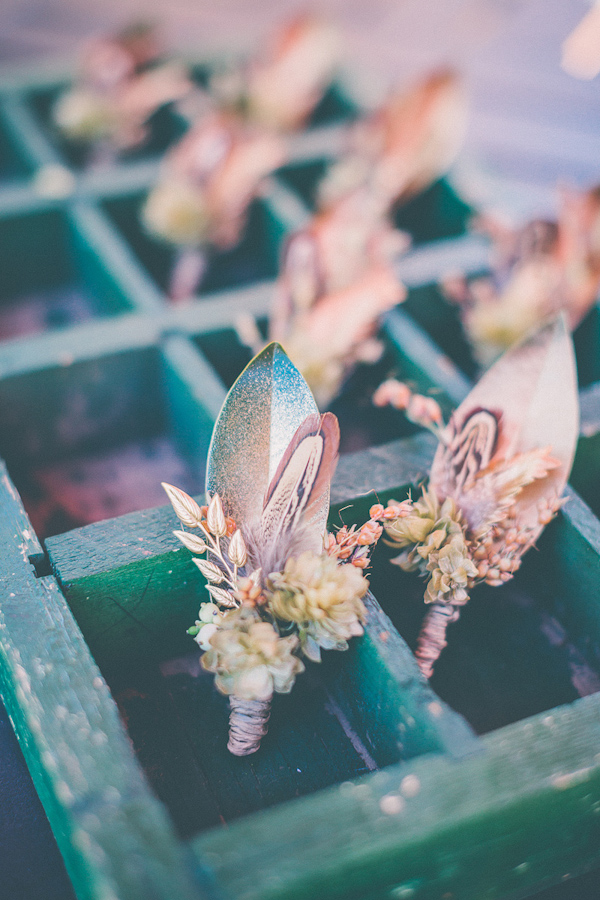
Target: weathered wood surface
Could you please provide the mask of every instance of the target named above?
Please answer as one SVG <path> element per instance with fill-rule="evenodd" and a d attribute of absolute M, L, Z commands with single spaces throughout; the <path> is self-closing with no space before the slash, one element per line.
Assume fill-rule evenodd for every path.
<path fill-rule="evenodd" d="M 109 897 L 172 900 L 174 894 L 191 900 L 199 897 L 162 806 L 151 797 L 130 747 L 104 679 L 91 658 L 83 638 L 53 578 L 36 578 L 28 557 L 41 549 L 21 508 L 19 500 L 3 466 L 0 487 L 2 565 L 0 619 L 0 680 L 2 697 L 10 713 L 38 791 L 48 815 L 79 898 L 93 900 Z"/>
<path fill-rule="evenodd" d="M 538 889 L 600 863 L 600 765 L 597 751 L 600 729 L 597 697 L 591 697 L 496 732 L 483 740 L 484 752 L 459 761 L 443 757 L 422 757 L 296 802 L 292 810 L 285 807 L 197 838 L 190 844 L 199 859 L 210 863 L 220 884 L 239 900 L 300 900 L 306 898 L 346 898 L 378 900 L 392 896 L 434 900 L 447 895 L 472 900 L 488 897 L 526 896 Z"/>

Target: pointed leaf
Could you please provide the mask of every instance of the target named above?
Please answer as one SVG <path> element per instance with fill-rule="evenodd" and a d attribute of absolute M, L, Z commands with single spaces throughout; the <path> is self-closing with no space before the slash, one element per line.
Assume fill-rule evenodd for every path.
<path fill-rule="evenodd" d="M 240 529 L 236 530 L 236 531 L 231 539 L 227 552 L 229 559 L 239 568 L 243 567 L 246 563 L 247 559 L 247 549 Z"/>
<path fill-rule="evenodd" d="M 230 592 L 221 588 L 211 585 L 207 585 L 206 587 L 211 596 L 217 604 L 227 607 L 234 607 L 236 604 Z"/>
<path fill-rule="evenodd" d="M 206 486 L 208 491 L 220 493 L 226 514 L 232 516 L 238 524 L 256 521 L 261 517 L 264 494 L 296 430 L 308 415 L 318 412 L 316 404 L 304 379 L 278 344 L 272 343 L 253 359 L 239 377 L 229 392 L 214 429 L 208 458 Z M 326 508 L 323 514 L 323 528 L 328 514 Z"/>
<path fill-rule="evenodd" d="M 193 561 L 203 575 L 207 580 L 217 584 L 221 583 L 223 580 L 223 574 L 219 568 L 213 563 L 207 560 L 195 558 Z"/>
<path fill-rule="evenodd" d="M 209 549 L 207 544 L 200 538 L 197 535 L 186 532 L 175 530 L 173 533 L 184 545 L 189 550 L 194 553 L 204 553 Z"/>
<path fill-rule="evenodd" d="M 174 486 L 167 483 L 162 483 L 162 486 L 167 494 L 176 514 L 182 523 L 189 527 L 198 527 L 202 519 L 202 515 L 201 510 L 195 500 L 182 490 Z"/>
<path fill-rule="evenodd" d="M 207 527 L 211 533 L 219 537 L 225 536 L 227 532 L 227 526 L 221 500 L 217 492 L 215 493 L 208 506 L 207 517 Z"/>

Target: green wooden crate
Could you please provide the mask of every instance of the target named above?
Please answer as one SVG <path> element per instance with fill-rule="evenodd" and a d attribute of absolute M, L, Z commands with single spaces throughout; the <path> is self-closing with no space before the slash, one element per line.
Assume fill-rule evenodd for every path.
<path fill-rule="evenodd" d="M 164 293 L 171 252 L 142 233 L 135 215 L 157 172 L 155 151 L 178 133 L 174 118 L 157 123 L 156 144 L 108 172 L 85 172 L 48 126 L 48 108 L 66 73 L 29 73 L 0 79 L 0 315 L 14 324 L 0 345 L 1 518 L 0 688 L 79 900 L 357 898 L 488 900 L 518 898 L 600 864 L 600 661 L 597 593 L 600 523 L 575 493 L 510 586 L 491 593 L 480 587 L 458 623 L 430 686 L 421 678 L 410 652 L 423 614 L 422 583 L 388 566 L 386 547 L 377 548 L 366 634 L 345 654 L 328 654 L 322 666 L 312 666 L 289 697 L 276 698 L 270 732 L 257 756 L 238 760 L 225 752 L 227 704 L 198 666 L 198 654 L 185 632 L 204 594 L 202 579 L 173 535 L 173 514 L 153 493 L 164 478 L 199 493 L 208 441 L 225 392 L 249 358 L 233 327 L 241 309 L 265 322 L 282 240 L 309 215 L 317 178 L 341 147 L 339 119 L 354 111 L 339 89 L 331 89 L 306 132 L 294 139 L 292 161 L 270 179 L 237 251 L 212 258 L 205 293 L 187 307 L 170 307 Z M 394 373 L 437 395 L 447 410 L 466 394 L 473 372 L 449 343 L 450 318 L 441 327 L 433 283 L 451 266 L 479 272 L 488 264 L 486 242 L 463 234 L 469 208 L 442 181 L 398 213 L 398 224 L 412 231 L 416 247 L 398 265 L 412 295 L 381 326 L 385 352 L 379 367 L 355 373 L 336 404 L 345 443 L 333 490 L 332 522 L 359 520 L 374 498 L 401 497 L 427 474 L 433 443 L 394 411 L 372 409 L 369 395 L 380 379 Z M 595 509 L 595 388 L 590 386 L 574 483 Z M 66 197 L 46 198 L 32 176 L 48 165 L 67 166 L 74 187 Z M 594 382 L 598 356 L 593 327 L 580 357 Z"/>

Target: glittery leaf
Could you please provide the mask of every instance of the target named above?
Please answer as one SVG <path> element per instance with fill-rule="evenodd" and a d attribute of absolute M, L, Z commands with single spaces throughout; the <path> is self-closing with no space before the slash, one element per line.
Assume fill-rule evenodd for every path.
<path fill-rule="evenodd" d="M 208 491 L 218 493 L 223 501 L 226 514 L 232 516 L 238 524 L 254 522 L 260 518 L 267 489 L 287 448 L 297 429 L 307 416 L 318 412 L 314 399 L 304 379 L 289 359 L 279 344 L 271 343 L 249 363 L 230 390 L 215 426 L 208 457 L 206 487 Z M 328 496 L 322 514 L 322 526 L 324 530 L 327 514 Z"/>

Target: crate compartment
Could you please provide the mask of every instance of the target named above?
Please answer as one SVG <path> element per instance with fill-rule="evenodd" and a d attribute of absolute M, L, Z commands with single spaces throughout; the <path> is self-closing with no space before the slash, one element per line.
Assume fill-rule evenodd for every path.
<path fill-rule="evenodd" d="M 93 156 L 93 151 L 87 142 L 67 139 L 56 126 L 53 119 L 53 109 L 60 96 L 71 87 L 69 81 L 31 90 L 26 96 L 26 102 L 38 125 L 45 133 L 68 165 L 76 169 L 83 169 L 89 164 Z M 179 114 L 174 106 L 169 104 L 158 109 L 149 120 L 149 133 L 143 145 L 118 153 L 119 162 L 138 161 L 158 157 L 174 142 L 182 136 L 187 127 L 185 119 Z"/>
<path fill-rule="evenodd" d="M 462 324 L 457 306 L 444 298 L 441 288 L 435 284 L 426 284 L 410 289 L 403 308 L 411 317 L 432 339 L 443 352 L 448 356 L 468 379 L 477 379 L 479 367 Z M 579 385 L 583 387 L 600 380 L 600 312 L 595 305 L 573 333 Z"/>
<path fill-rule="evenodd" d="M 409 233 L 415 246 L 426 242 L 458 236 L 465 233 L 474 211 L 454 190 L 448 180 L 441 178 L 423 191 L 396 207 L 393 216 L 396 227 Z"/>
<path fill-rule="evenodd" d="M 480 585 L 475 588 L 458 621 L 448 627 L 448 645 L 437 662 L 431 684 L 440 697 L 463 715 L 478 734 L 484 734 L 549 710 L 600 690 L 600 654 L 597 649 L 600 636 L 597 627 L 585 637 L 572 624 L 572 617 L 564 613 L 568 604 L 584 606 L 585 601 L 571 592 L 565 600 L 564 589 L 566 566 L 561 567 L 562 553 L 556 549 L 573 526 L 564 513 L 560 515 L 538 542 L 539 554 L 531 549 L 513 580 L 499 588 Z M 374 559 L 372 585 L 383 607 L 413 651 L 427 608 L 423 601 L 424 581 L 413 573 L 405 573 L 388 562 L 394 551 L 381 545 Z M 574 497 L 569 504 L 571 513 L 582 501 Z M 402 500 L 407 492 L 393 497 Z"/>
<path fill-rule="evenodd" d="M 0 184 L 3 185 L 21 179 L 28 177 L 32 174 L 32 168 L 23 157 L 13 139 L 4 117 L 1 107 L 0 108 Z"/>
<path fill-rule="evenodd" d="M 147 664 L 108 680 L 140 762 L 156 795 L 166 806 L 181 837 L 186 838 L 248 814 L 376 770 L 381 765 L 440 749 L 426 722 L 426 704 L 414 710 L 412 697 L 405 697 L 400 708 L 391 709 L 395 694 L 378 683 L 375 659 L 370 672 L 361 663 L 361 650 L 344 653 L 330 653 L 322 666 L 312 665 L 299 677 L 291 694 L 274 698 L 268 736 L 263 739 L 259 753 L 248 758 L 233 758 L 226 750 L 229 708 L 227 699 L 216 692 L 213 676 L 200 668 L 198 651 L 165 662 L 158 668 Z M 348 703 L 347 684 L 352 684 L 353 697 Z M 377 709 L 373 699 L 377 696 L 381 709 Z"/>
<path fill-rule="evenodd" d="M 0 218 L 0 265 L 2 272 L 0 292 L 0 340 L 71 326 L 99 316 L 114 315 L 130 308 L 130 302 L 110 272 L 96 256 L 85 235 L 78 227 L 77 215 L 51 207 L 28 209 L 20 213 Z"/>
<path fill-rule="evenodd" d="M 110 653 L 120 654 L 132 644 L 120 642 L 122 623 L 113 628 L 110 641 L 103 621 L 106 592 L 129 604 L 138 617 L 137 642 L 149 644 L 144 665 L 108 675 L 140 758 L 156 791 L 165 799 L 199 866 L 210 865 L 219 887 L 230 896 L 250 900 L 299 897 L 389 896 L 391 890 L 411 888 L 418 899 L 441 896 L 440 891 L 473 900 L 494 889 L 500 898 L 518 889 L 522 897 L 568 872 L 574 873 L 598 863 L 596 809 L 599 786 L 597 759 L 597 697 L 589 696 L 502 728 L 469 745 L 463 731 L 454 750 L 467 754 L 452 760 L 439 751 L 407 753 L 395 764 L 390 729 L 374 729 L 370 717 L 375 709 L 406 707 L 421 679 L 401 679 L 398 695 L 380 663 L 402 658 L 389 621 L 382 620 L 346 654 L 327 654 L 333 668 L 323 674 L 348 722 L 348 701 L 361 726 L 356 732 L 381 770 L 283 806 L 192 837 L 200 814 L 217 818 L 236 792 L 238 804 L 264 789 L 267 804 L 277 791 L 281 774 L 276 755 L 270 758 L 272 781 L 264 780 L 258 756 L 254 774 L 243 768 L 249 760 L 227 760 L 236 767 L 234 793 L 230 771 L 219 780 L 210 772 L 210 783 L 218 786 L 207 800 L 207 785 L 197 774 L 199 765 L 209 769 L 213 759 L 201 723 L 208 705 L 193 719 L 194 695 L 204 698 L 193 654 L 148 661 L 153 633 L 163 650 L 182 596 L 182 571 L 190 563 L 182 548 L 173 554 L 168 540 L 163 542 L 173 511 L 165 508 L 94 526 L 48 540 L 48 549 L 55 571 L 102 668 L 110 668 Z M 540 554 L 553 594 L 548 596 L 548 613 L 562 622 L 568 638 L 565 647 L 584 654 L 583 637 L 600 634 L 593 583 L 597 580 L 600 527 L 576 497 L 554 525 Z M 406 487 L 393 487 L 392 463 L 400 481 L 427 468 L 432 442 L 421 439 L 390 445 L 386 463 L 381 448 L 341 460 L 333 493 L 337 504 L 343 508 L 366 477 L 377 485 L 381 499 L 405 495 Z M 154 607 L 137 604 L 137 595 L 147 580 L 143 568 L 152 565 L 162 600 L 151 630 L 148 616 Z M 550 704 L 566 697 L 553 690 L 563 677 L 564 658 L 549 662 L 553 696 L 545 698 Z M 582 565 L 586 572 L 581 594 L 564 591 Z M 344 517 L 361 518 L 372 498 L 363 496 Z M 289 747 L 300 745 L 296 734 L 284 753 L 283 778 L 293 776 Z M 424 706 L 439 725 L 440 701 L 428 698 Z M 486 660 L 481 645 L 467 677 Z M 134 549 L 137 534 L 143 535 L 147 557 Z M 120 560 L 109 559 L 108 546 L 120 546 Z M 294 697 L 279 697 L 277 716 Z M 422 612 L 422 583 L 407 575 L 414 582 Z M 194 754 L 183 734 L 188 732 L 198 743 Z M 479 700 L 497 709 L 493 692 Z M 528 711 L 524 703 L 509 714 L 518 717 Z M 278 726 L 272 719 L 272 740 L 279 741 Z M 445 720 L 446 738 L 457 723 Z M 138 560 L 139 581 L 134 580 L 133 560 Z M 390 585 L 390 572 L 375 568 Z M 370 769 L 368 756 L 357 754 Z M 319 779 L 327 778 L 318 762 Z M 168 579 L 159 573 L 168 564 Z"/>
<path fill-rule="evenodd" d="M 372 402 L 373 394 L 379 385 L 388 377 L 396 377 L 407 381 L 418 390 L 429 392 L 431 385 L 426 373 L 419 371 L 418 365 L 411 365 L 398 349 L 388 334 L 382 331 L 380 337 L 384 345 L 384 351 L 380 360 L 373 364 L 359 363 L 348 377 L 339 395 L 332 402 L 328 408 L 339 418 L 341 435 L 340 453 L 345 454 L 354 452 L 413 434 L 420 429 L 407 420 L 404 414 L 390 407 L 378 408 Z M 228 390 L 252 357 L 251 351 L 241 343 L 233 328 L 197 335 L 194 339 L 195 343 L 214 368 Z M 436 389 L 435 394 L 448 406 L 448 402 L 442 389 Z M 267 322 L 264 318 L 259 323 L 260 331 L 266 336 Z"/>
<path fill-rule="evenodd" d="M 278 269 L 279 246 L 284 230 L 264 200 L 255 200 L 251 205 L 247 224 L 240 243 L 231 250 L 223 252 L 210 252 L 208 268 L 199 289 L 201 294 L 244 285 L 253 282 L 275 277 Z M 140 213 L 147 194 L 133 194 L 108 199 L 103 203 L 106 212 L 133 250 L 139 260 L 163 291 L 167 291 L 173 265 L 177 252 L 171 245 L 147 235 L 141 223 Z"/>
<path fill-rule="evenodd" d="M 139 760 L 157 796 L 166 804 L 178 833 L 184 838 L 259 810 L 424 753 L 462 752 L 473 748 L 474 737 L 461 719 L 443 707 L 417 675 L 414 661 L 373 598 L 368 600 L 369 615 L 366 635 L 345 653 L 327 653 L 321 666 L 309 665 L 289 695 L 275 697 L 269 732 L 256 756 L 236 758 L 227 753 L 228 700 L 216 691 L 213 676 L 200 669 L 198 651 L 184 631 L 206 596 L 202 578 L 170 533 L 175 521 L 170 507 L 148 512 L 141 521 L 136 514 L 52 538 L 47 543 L 50 560 L 83 632 L 117 702 Z M 121 551 L 116 565 L 100 548 L 119 544 Z M 142 537 L 142 551 L 134 535 Z"/>
<path fill-rule="evenodd" d="M 0 416 L 4 424 L 0 441 L 0 455 L 5 459 L 38 535 L 45 536 L 101 519 L 162 502 L 161 480 L 171 480 L 196 493 L 203 483 L 205 452 L 210 426 L 203 411 L 192 404 L 183 411 L 182 421 L 174 422 L 173 409 L 177 407 L 177 396 L 185 393 L 170 362 L 153 346 L 4 378 L 0 383 Z"/>
<path fill-rule="evenodd" d="M 292 162 L 278 169 L 276 175 L 283 183 L 298 195 L 306 207 L 311 211 L 315 211 L 319 185 L 332 161 L 331 159 L 317 159 L 300 162 Z"/>

